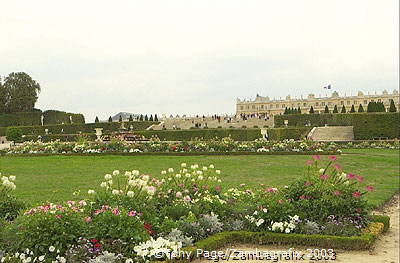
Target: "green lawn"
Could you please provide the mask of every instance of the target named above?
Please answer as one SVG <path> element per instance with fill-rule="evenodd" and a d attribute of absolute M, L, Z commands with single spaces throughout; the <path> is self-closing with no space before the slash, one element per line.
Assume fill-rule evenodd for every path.
<path fill-rule="evenodd" d="M 49 200 L 53 201 L 67 200 L 71 198 L 74 191 L 79 190 L 85 196 L 88 189 L 97 187 L 105 174 L 117 169 L 122 171 L 137 169 L 144 173 L 158 176 L 161 170 L 171 167 L 177 168 L 181 162 L 185 162 L 189 164 L 196 163 L 200 165 L 213 164 L 222 171 L 224 184 L 228 186 L 237 186 L 242 183 L 249 185 L 257 185 L 261 183 L 270 186 L 280 186 L 288 184 L 295 178 L 305 172 L 305 162 L 310 156 L 261 155 L 239 156 L 130 156 L 103 155 L 99 156 L 70 156 L 0 157 L 0 172 L 4 175 L 17 175 L 17 186 L 16 195 L 32 204 Z M 383 203 L 395 192 L 399 190 L 399 153 L 395 150 L 383 150 L 373 149 L 367 150 L 354 149 L 347 150 L 337 159 L 344 171 L 364 176 L 366 184 L 375 185 L 376 191 L 368 195 L 369 201 L 375 206 Z"/>

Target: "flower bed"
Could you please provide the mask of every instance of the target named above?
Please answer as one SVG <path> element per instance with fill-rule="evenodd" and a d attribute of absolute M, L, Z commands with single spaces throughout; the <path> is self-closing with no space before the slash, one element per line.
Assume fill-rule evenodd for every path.
<path fill-rule="evenodd" d="M 167 257 L 182 248 L 189 249 L 194 246 L 201 248 L 219 247 L 227 240 L 249 240 L 266 242 L 300 244 L 334 244 L 338 247 L 344 244 L 351 244 L 357 248 L 368 248 L 379 232 L 384 230 L 384 224 L 370 224 L 375 219 L 368 215 L 368 205 L 363 195 L 373 190 L 373 186 L 365 184 L 361 176 L 343 172 L 334 155 L 323 161 L 320 156 L 316 155 L 306 162 L 306 173 L 286 187 L 278 188 L 263 184 L 255 188 L 249 188 L 244 183 L 235 188 L 225 188 L 223 184 L 223 173 L 212 165 L 203 166 L 182 164 L 179 168 L 170 168 L 163 170 L 157 178 L 142 174 L 137 170 L 122 172 L 116 170 L 104 176 L 97 189 L 88 189 L 89 199 L 83 200 L 78 199 L 57 204 L 47 203 L 27 210 L 15 218 L 8 218 L 4 228 L 0 232 L 0 245 L 7 253 L 2 262 L 143 262 Z M 5 193 L 3 198 L 8 199 L 15 186 L 16 178 L 3 176 L 0 191 Z M 0 214 L 2 218 L 7 216 Z"/>
<path fill-rule="evenodd" d="M 127 143 L 123 141 L 114 141 L 107 143 L 90 142 L 86 141 L 76 142 L 60 142 L 58 141 L 46 143 L 36 142 L 26 142 L 13 147 L 5 152 L 8 154 L 70 154 L 74 153 L 85 154 L 112 153 L 205 153 L 280 153 L 284 152 L 297 153 L 305 153 L 309 152 L 316 153 L 322 153 L 326 152 L 333 153 L 341 153 L 336 143 L 328 143 L 305 141 L 286 140 L 277 142 L 258 140 L 247 142 L 237 142 L 228 137 L 226 138 L 203 141 L 181 142 L 164 142 L 157 140 L 139 143 Z"/>

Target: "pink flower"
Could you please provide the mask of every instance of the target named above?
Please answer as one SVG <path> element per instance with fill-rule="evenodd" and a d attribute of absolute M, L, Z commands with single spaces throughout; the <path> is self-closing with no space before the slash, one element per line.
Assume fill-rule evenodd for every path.
<path fill-rule="evenodd" d="M 103 211 L 96 209 L 98 210 L 95 210 L 94 214 L 97 215 L 101 213 Z"/>
<path fill-rule="evenodd" d="M 370 192 L 374 191 L 374 187 L 370 185 L 368 186 L 366 186 L 366 190 L 369 192 Z"/>
<path fill-rule="evenodd" d="M 181 189 L 184 185 L 182 184 L 178 184 L 178 185 Z"/>
<path fill-rule="evenodd" d="M 306 196 L 304 195 L 302 195 L 298 197 L 302 200 L 306 199 Z"/>
<path fill-rule="evenodd" d="M 58 219 L 62 219 L 60 218 L 63 216 L 59 215 L 54 216 Z"/>
<path fill-rule="evenodd" d="M 341 195 L 341 191 L 337 190 L 336 190 L 332 193 L 337 196 Z"/>
<path fill-rule="evenodd" d="M 347 174 L 346 178 L 347 176 L 347 179 L 352 180 L 356 177 L 354 174 L 348 173 L 350 174 Z"/>
<path fill-rule="evenodd" d="M 337 157 L 335 156 L 330 156 L 327 158 L 331 161 L 336 161 Z"/>
<path fill-rule="evenodd" d="M 307 160 L 306 163 L 307 166 L 311 166 L 313 164 L 313 160 Z"/>
<path fill-rule="evenodd" d="M 279 190 L 276 188 L 270 187 L 265 190 L 267 192 L 276 192 Z"/>
<path fill-rule="evenodd" d="M 195 192 L 197 192 L 199 189 L 196 187 L 194 187 L 193 190 Z"/>
<path fill-rule="evenodd" d="M 328 179 L 329 175 L 323 174 L 324 175 L 320 175 L 320 179 L 323 180 L 324 180 Z"/>
<path fill-rule="evenodd" d="M 177 192 L 176 194 L 176 198 L 181 198 L 182 197 L 182 193 L 181 192 Z"/>
<path fill-rule="evenodd" d="M 202 189 L 207 189 L 207 187 L 208 186 L 204 185 L 203 184 Z"/>
<path fill-rule="evenodd" d="M 85 217 L 85 219 L 84 219 L 86 223 L 88 223 L 92 221 L 92 218 L 90 217 Z"/>
<path fill-rule="evenodd" d="M 318 160 L 320 160 L 321 159 L 319 155 L 313 155 L 312 158 L 317 161 Z"/>
<path fill-rule="evenodd" d="M 357 191 L 352 193 L 352 197 L 357 198 L 361 197 L 361 193 Z"/>
<path fill-rule="evenodd" d="M 246 185 L 243 183 L 239 185 L 242 187 L 244 187 Z"/>
<path fill-rule="evenodd" d="M 119 215 L 119 211 L 118 208 L 116 208 L 112 210 L 112 213 L 115 215 Z"/>
<path fill-rule="evenodd" d="M 341 170 L 341 166 L 339 164 L 335 164 L 334 167 L 336 170 Z"/>
<path fill-rule="evenodd" d="M 357 181 L 359 182 L 363 182 L 363 177 L 361 176 L 356 176 Z"/>
<path fill-rule="evenodd" d="M 136 211 L 129 211 L 128 213 L 128 217 L 129 216 L 131 217 L 136 216 Z"/>
<path fill-rule="evenodd" d="M 311 186 L 313 184 L 311 182 L 307 181 L 303 184 L 306 186 Z"/>
<path fill-rule="evenodd" d="M 278 199 L 278 203 L 281 204 L 284 202 L 284 201 L 280 199 L 279 201 Z"/>
<path fill-rule="evenodd" d="M 214 188 L 218 191 L 220 191 L 222 189 L 221 186 L 217 186 Z"/>
<path fill-rule="evenodd" d="M 191 200 L 190 196 L 186 196 L 182 199 L 186 202 L 190 202 Z"/>

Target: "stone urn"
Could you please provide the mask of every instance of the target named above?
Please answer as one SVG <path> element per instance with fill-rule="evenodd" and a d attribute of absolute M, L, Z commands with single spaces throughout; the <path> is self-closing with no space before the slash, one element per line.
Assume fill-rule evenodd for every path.
<path fill-rule="evenodd" d="M 96 141 L 102 142 L 101 141 L 103 140 L 101 139 L 103 128 L 95 128 L 94 131 L 95 129 L 95 134 L 97 138 Z"/>

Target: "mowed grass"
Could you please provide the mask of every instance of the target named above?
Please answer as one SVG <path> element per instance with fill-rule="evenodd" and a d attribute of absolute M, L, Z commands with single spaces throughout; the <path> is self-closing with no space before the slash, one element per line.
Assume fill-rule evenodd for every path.
<path fill-rule="evenodd" d="M 143 173 L 155 176 L 159 176 L 161 170 L 171 167 L 178 168 L 181 163 L 205 165 L 213 164 L 222 171 L 223 187 L 239 186 L 242 182 L 252 187 L 261 184 L 268 186 L 281 186 L 290 184 L 293 180 L 306 172 L 305 161 L 312 157 L 304 155 L 287 156 L 283 155 L 217 156 L 134 156 L 100 155 L 98 156 L 42 156 L 20 157 L 5 156 L 0 158 L 0 172 L 4 175 L 17 175 L 17 186 L 16 195 L 32 205 L 46 201 L 54 202 L 72 199 L 75 191 L 80 190 L 82 197 L 87 196 L 87 190 L 97 188 L 105 174 L 117 169 L 121 171 L 137 169 Z M 399 152 L 394 150 L 371 149 L 367 150 L 354 149 L 345 151 L 342 155 L 338 156 L 338 162 L 345 172 L 361 175 L 365 178 L 363 185 L 372 184 L 377 190 L 367 195 L 371 205 L 377 206 L 389 199 L 393 194 L 399 190 Z M 321 157 L 327 159 L 326 155 Z"/>

